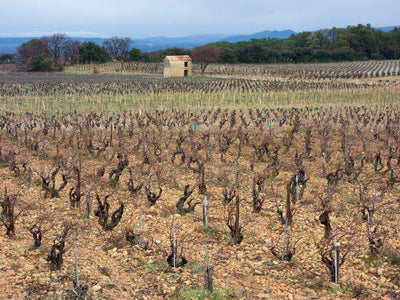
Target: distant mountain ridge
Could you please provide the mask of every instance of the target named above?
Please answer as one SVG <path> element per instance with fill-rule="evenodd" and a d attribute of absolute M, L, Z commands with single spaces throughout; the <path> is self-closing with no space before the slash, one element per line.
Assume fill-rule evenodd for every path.
<path fill-rule="evenodd" d="M 160 50 L 168 48 L 175 48 L 173 47 L 181 48 L 192 49 L 198 46 L 218 41 L 226 37 L 226 35 L 218 34 L 204 34 L 200 35 L 196 35 L 179 37 L 174 37 L 172 38 L 163 36 L 140 39 L 133 39 L 133 47 L 138 48 L 143 52 L 147 52 Z"/>
<path fill-rule="evenodd" d="M 292 34 L 296 34 L 297 33 L 291 30 L 287 30 L 279 31 L 275 30 L 273 31 L 264 31 L 256 33 L 249 35 L 237 35 L 224 38 L 221 40 L 226 41 L 232 43 L 240 41 L 249 41 L 252 39 L 273 38 L 277 38 L 281 39 L 290 37 Z"/>
<path fill-rule="evenodd" d="M 166 37 L 162 36 L 139 39 L 133 39 L 133 47 L 138 48 L 143 52 L 155 51 L 173 47 L 192 49 L 199 46 L 219 41 L 225 41 L 233 43 L 240 41 L 250 41 L 250 39 L 275 38 L 287 38 L 294 34 L 298 33 L 291 30 L 283 30 L 281 31 L 275 30 L 273 31 L 264 31 L 246 35 L 234 35 L 212 34 L 206 34 L 177 37 Z M 21 44 L 38 37 L 8 37 L 6 38 L 0 38 L 0 54 L 5 53 L 14 53 Z M 96 37 L 92 38 L 72 37 L 70 38 L 81 42 L 88 41 L 92 41 L 98 44 L 100 44 L 109 39 Z M 378 29 L 387 32 L 398 26 L 386 26 L 384 27 L 375 27 Z"/>

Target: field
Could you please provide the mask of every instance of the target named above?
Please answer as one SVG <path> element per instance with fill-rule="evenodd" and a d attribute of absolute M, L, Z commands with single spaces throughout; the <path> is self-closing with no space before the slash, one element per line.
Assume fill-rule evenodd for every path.
<path fill-rule="evenodd" d="M 1 192 L 0 266 L 2 273 L 0 291 L 4 298 L 27 299 L 128 299 L 278 299 L 393 298 L 400 297 L 400 234 L 399 230 L 400 194 L 400 82 L 398 61 L 383 62 L 356 62 L 351 66 L 336 64 L 282 66 L 210 66 L 208 75 L 182 79 L 163 79 L 156 64 L 136 66 L 134 70 L 123 64 L 99 66 L 76 67 L 55 74 L 0 73 L 0 164 Z M 79 288 L 76 279 L 76 267 L 79 275 Z M 75 244 L 77 251 L 77 268 L 75 258 Z"/>
<path fill-rule="evenodd" d="M 215 64 L 208 67 L 205 73 L 206 75 L 231 76 L 258 76 L 265 77 L 284 76 L 298 79 L 299 75 L 303 79 L 307 78 L 318 79 L 325 79 L 342 78 L 346 79 L 353 78 L 364 78 L 392 76 L 400 76 L 400 61 L 396 60 L 388 60 L 386 61 L 368 61 L 312 64 L 267 64 L 251 65 L 247 64 L 229 65 L 221 65 Z M 114 63 L 109 63 L 96 66 L 97 71 L 103 73 L 142 73 L 163 74 L 163 65 L 160 63 L 148 63 L 130 62 L 118 64 Z M 75 65 L 67 68 L 67 71 L 82 73 L 93 72 L 94 65 Z M 200 70 L 199 66 L 195 65 L 193 70 L 193 74 L 200 75 Z"/>

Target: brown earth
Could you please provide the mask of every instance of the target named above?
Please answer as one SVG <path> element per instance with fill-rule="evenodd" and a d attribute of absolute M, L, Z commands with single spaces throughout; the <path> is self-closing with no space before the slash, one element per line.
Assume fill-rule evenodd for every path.
<path fill-rule="evenodd" d="M 86 129 L 80 134 L 73 116 L 68 116 L 75 132 L 63 126 L 53 135 L 52 129 L 43 139 L 47 156 L 39 155 L 25 145 L 23 130 L 19 131 L 18 142 L 1 132 L 1 145 L 0 190 L 17 195 L 16 213 L 21 212 L 16 223 L 15 237 L 7 237 L 3 226 L 0 232 L 0 268 L 2 272 L 0 288 L 1 298 L 22 299 L 62 299 L 74 296 L 75 261 L 73 245 L 77 244 L 80 284 L 89 288 L 84 294 L 93 299 L 154 299 L 177 298 L 185 293 L 196 291 L 204 285 L 206 265 L 204 246 L 208 247 L 212 267 L 215 290 L 223 294 L 222 298 L 264 299 L 308 299 L 367 298 L 386 299 L 400 297 L 400 266 L 398 218 L 400 190 L 397 182 L 389 189 L 384 189 L 390 172 L 375 172 L 373 163 L 366 163 L 362 171 L 365 187 L 361 201 L 359 194 L 359 181 L 344 176 L 334 191 L 330 205 L 332 228 L 338 227 L 341 251 L 349 253 L 340 271 L 339 284 L 331 283 L 328 270 L 321 260 L 318 246 L 323 244 L 324 226 L 318 221 L 322 210 L 320 197 L 326 196 L 327 190 L 326 174 L 344 166 L 344 162 L 338 126 L 332 125 L 331 158 L 324 173 L 320 147 L 321 129 L 313 121 L 319 112 L 300 113 L 301 126 L 288 150 L 280 149 L 279 175 L 272 176 L 271 158 L 265 155 L 262 161 L 255 160 L 253 172 L 251 166 L 255 145 L 259 145 L 264 137 L 268 140 L 270 151 L 276 145 L 283 144 L 293 126 L 286 124 L 269 130 L 268 123 L 258 127 L 247 113 L 245 117 L 251 124 L 248 131 L 249 143 L 244 143 L 237 163 L 240 201 L 240 218 L 244 239 L 238 246 L 232 242 L 226 220 L 235 200 L 229 205 L 223 205 L 223 188 L 229 181 L 231 188 L 235 181 L 234 162 L 238 153 L 239 141 L 236 137 L 221 161 L 219 140 L 223 134 L 237 136 L 240 121 L 230 129 L 229 121 L 218 131 L 221 114 L 211 126 L 198 123 L 191 144 L 189 129 L 195 121 L 194 116 L 163 115 L 164 120 L 180 120 L 191 117 L 193 122 L 179 127 L 186 138 L 182 145 L 188 160 L 191 155 L 205 159 L 213 142 L 213 158 L 205 164 L 205 179 L 209 204 L 209 228 L 205 229 L 203 222 L 203 196 L 198 192 L 199 174 L 192 171 L 187 164 L 175 164 L 177 188 L 173 180 L 171 157 L 177 146 L 178 131 L 149 124 L 147 131 L 153 190 L 163 189 L 162 195 L 155 205 L 150 207 L 143 189 L 133 196 L 129 191 L 126 184 L 130 176 L 126 167 L 115 188 L 110 185 L 109 172 L 118 165 L 117 153 L 127 154 L 135 183 L 150 184 L 146 165 L 142 169 L 144 129 L 136 124 L 132 139 L 128 134 L 128 127 L 122 128 L 122 115 L 111 122 L 121 129 L 120 135 L 115 128 L 112 147 L 96 157 L 86 150 L 88 134 Z M 290 262 L 282 261 L 270 252 L 273 245 L 280 254 L 284 229 L 276 211 L 278 207 L 284 211 L 286 196 L 286 185 L 297 169 L 294 158 L 297 152 L 303 153 L 306 126 L 311 124 L 312 131 L 311 153 L 302 161 L 308 182 L 303 197 L 296 206 L 297 210 L 288 231 L 292 246 L 297 240 L 296 251 Z M 384 246 L 375 256 L 370 252 L 367 234 L 367 223 L 362 220 L 361 207 L 364 202 L 370 204 L 375 189 L 378 190 L 372 228 L 383 228 Z M 124 202 L 124 213 L 120 222 L 112 231 L 103 231 L 93 211 L 97 208 L 96 193 L 102 198 L 110 193 L 110 214 L 119 207 L 118 201 Z M 338 113 L 352 120 L 348 132 L 349 148 L 359 168 L 361 157 L 371 155 L 373 125 L 362 127 L 368 139 L 368 151 L 362 149 L 363 140 L 353 126 L 358 122 L 356 117 L 350 118 L 349 111 L 342 110 Z M 81 207 L 70 208 L 68 192 L 76 183 L 76 174 L 68 164 L 68 144 L 71 139 L 71 165 L 77 166 L 77 151 L 82 171 L 82 191 L 91 190 L 92 211 L 88 218 L 86 207 L 87 195 L 83 195 Z M 54 240 L 61 234 L 66 220 L 75 226 L 65 243 L 68 248 L 60 271 L 50 271 L 47 258 Z M 44 198 L 38 175 L 44 170 L 47 175 L 60 161 L 63 165 L 56 177 L 56 188 L 61 183 L 61 174 L 66 174 L 69 179 L 59 198 Z M 173 218 L 175 219 L 178 250 L 189 261 L 186 266 L 178 268 L 168 266 L 167 257 L 171 252 L 170 236 Z M 260 213 L 252 213 L 252 189 L 253 179 L 256 174 L 265 176 L 264 204 Z M 199 202 L 193 213 L 181 216 L 175 206 L 186 184 L 196 187 L 191 197 L 194 202 Z M 143 214 L 142 246 L 148 241 L 147 249 L 127 242 L 125 238 L 126 229 L 132 228 L 138 234 L 141 210 Z M 42 244 L 38 249 L 29 251 L 33 236 L 27 230 L 38 221 L 41 225 L 43 236 Z M 93 130 L 93 143 L 95 147 L 101 146 L 100 140 L 109 138 L 110 129 Z M 7 159 L 8 149 L 17 152 L 16 162 L 21 172 L 10 171 Z M 30 184 L 22 170 L 22 164 L 29 157 L 33 172 Z M 380 150 L 385 164 L 388 155 L 384 140 L 376 140 L 375 151 Z M 163 152 L 158 157 L 152 149 L 157 144 Z M 32 140 L 39 139 L 40 132 L 33 130 Z M 195 152 L 192 147 L 203 144 L 208 146 Z M 393 160 L 394 173 L 399 174 L 399 165 Z M 210 133 L 210 142 L 206 144 L 203 134 Z M 103 167 L 106 174 L 101 177 L 95 175 Z M 57 144 L 62 157 L 55 160 Z M 276 112 L 281 115 L 290 120 L 290 113 Z M 373 116 L 376 112 L 371 110 L 364 113 Z M 42 124 L 46 116 L 38 119 L 38 124 Z M 196 298 L 195 292 L 186 298 Z M 86 119 L 79 116 L 78 123 Z M 109 118 L 103 117 L 101 125 Z"/>

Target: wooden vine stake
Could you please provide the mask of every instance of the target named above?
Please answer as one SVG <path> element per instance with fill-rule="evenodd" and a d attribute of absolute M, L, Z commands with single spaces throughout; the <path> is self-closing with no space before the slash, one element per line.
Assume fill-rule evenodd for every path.
<path fill-rule="evenodd" d="M 88 218 L 89 218 L 91 211 L 91 204 L 90 193 L 90 189 L 88 186 L 87 191 L 87 212 Z"/>
<path fill-rule="evenodd" d="M 179 185 L 176 179 L 176 174 L 174 166 L 172 168 L 173 181 L 174 181 L 175 188 L 179 188 Z"/>
<path fill-rule="evenodd" d="M 207 229 L 208 225 L 208 218 L 207 214 L 208 206 L 207 195 L 205 195 L 204 198 L 204 204 L 203 217 L 204 225 Z"/>
<path fill-rule="evenodd" d="M 150 169 L 149 183 L 149 191 L 152 192 L 152 172 Z"/>
<path fill-rule="evenodd" d="M 205 246 L 206 261 L 207 265 L 206 275 L 205 286 L 206 289 L 211 292 L 213 291 L 213 283 L 212 272 L 212 268 L 210 268 L 208 252 L 207 246 Z"/>
<path fill-rule="evenodd" d="M 334 244 L 335 250 L 335 257 L 334 255 L 335 260 L 334 264 L 336 265 L 334 265 L 335 271 L 335 284 L 339 283 L 338 282 L 338 258 L 337 241 L 337 230 L 335 226 L 335 246 Z"/>
<path fill-rule="evenodd" d="M 76 244 L 74 245 L 75 251 L 75 267 L 76 283 L 76 288 L 79 289 L 80 287 L 79 281 L 78 264 L 77 252 L 77 248 Z"/>
<path fill-rule="evenodd" d="M 78 172 L 82 171 L 81 170 L 81 166 L 80 163 L 79 154 L 78 149 L 76 153 L 77 159 Z"/>
<path fill-rule="evenodd" d="M 230 193 L 230 186 L 232 177 L 232 173 L 231 172 L 230 177 L 228 183 L 226 195 L 225 205 L 226 203 L 227 205 L 229 197 Z"/>
<path fill-rule="evenodd" d="M 173 266 L 175 269 L 176 265 L 176 245 L 175 228 L 175 218 L 173 221 Z"/>
<path fill-rule="evenodd" d="M 10 154 L 10 150 L 8 150 L 7 158 L 8 160 L 8 169 L 10 173 L 11 176 L 11 167 Z"/>
<path fill-rule="evenodd" d="M 374 164 L 375 162 L 375 142 L 373 142 L 372 147 L 372 160 Z"/>

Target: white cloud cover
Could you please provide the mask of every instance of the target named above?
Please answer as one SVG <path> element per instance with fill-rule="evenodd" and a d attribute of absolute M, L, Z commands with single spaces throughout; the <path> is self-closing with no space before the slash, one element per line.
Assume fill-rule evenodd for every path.
<path fill-rule="evenodd" d="M 264 30 L 280 30 L 291 29 L 295 31 L 311 30 L 369 23 L 374 26 L 400 25 L 398 14 L 400 10 L 400 1 L 396 0 L 349 0 L 324 1 L 310 0 L 306 1 L 292 0 L 279 1 L 265 0 L 249 0 L 245 1 L 233 0 L 110 0 L 0 0 L 0 36 L 28 36 L 34 33 L 38 36 L 49 33 L 60 32 L 66 33 L 71 36 L 86 36 L 106 37 L 115 35 L 136 38 L 165 35 L 170 37 L 196 34 L 211 33 L 233 34 L 240 33 L 251 33 Z"/>

